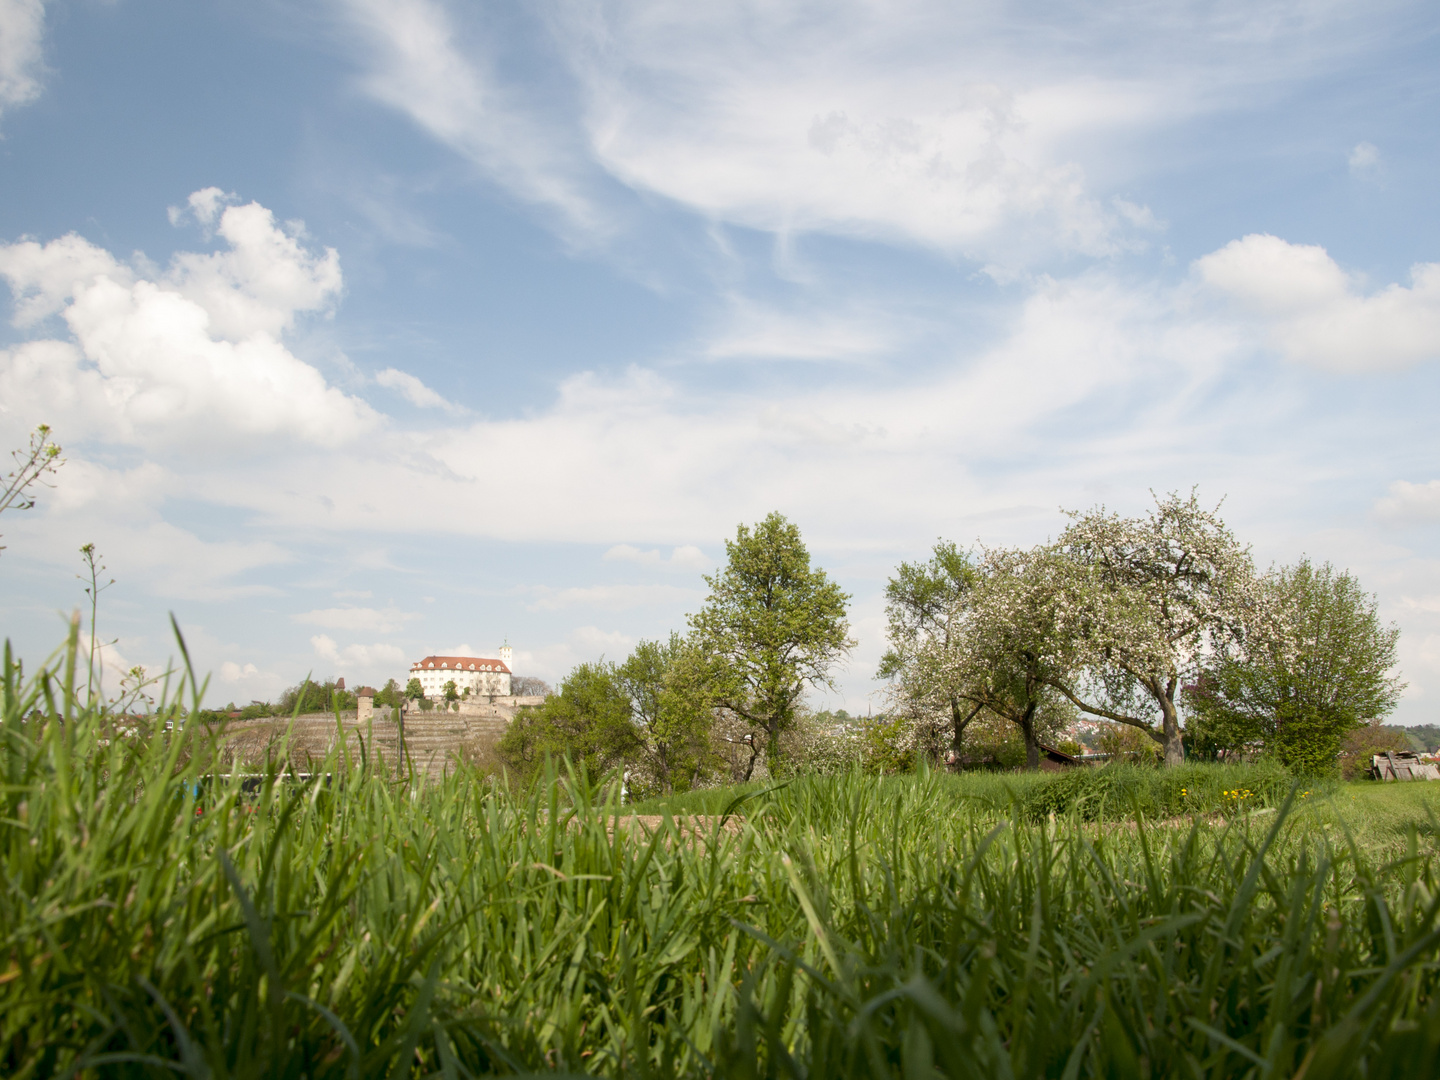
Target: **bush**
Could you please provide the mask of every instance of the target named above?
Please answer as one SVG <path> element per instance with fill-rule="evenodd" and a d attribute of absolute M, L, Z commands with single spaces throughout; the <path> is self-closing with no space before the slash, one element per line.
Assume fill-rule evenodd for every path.
<path fill-rule="evenodd" d="M 1162 746 L 1139 728 L 1132 725 L 1105 722 L 1097 725 L 1096 743 L 1099 753 L 1105 754 L 1118 761 L 1129 761 L 1135 764 L 1158 765 L 1162 758 Z"/>
<path fill-rule="evenodd" d="M 786 776 L 801 775 L 834 775 L 847 772 L 854 768 L 864 753 L 862 741 L 852 726 L 830 714 L 799 716 L 792 728 L 781 735 L 781 773 Z"/>
<path fill-rule="evenodd" d="M 1372 756 L 1389 751 L 1409 751 L 1411 746 L 1404 729 L 1385 725 L 1377 718 L 1367 724 L 1347 732 L 1341 745 L 1338 762 L 1343 777 L 1348 780 L 1362 778 L 1370 767 Z"/>
<path fill-rule="evenodd" d="M 916 752 L 911 732 L 912 722 L 904 716 L 883 716 L 861 721 L 861 756 L 865 772 L 876 774 L 891 774 L 912 772 L 916 765 Z"/>

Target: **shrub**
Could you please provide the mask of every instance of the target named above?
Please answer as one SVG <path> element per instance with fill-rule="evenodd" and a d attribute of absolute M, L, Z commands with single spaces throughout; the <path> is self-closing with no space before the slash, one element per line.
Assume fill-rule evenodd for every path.
<path fill-rule="evenodd" d="M 899 715 L 891 716 L 883 715 L 861 722 L 861 757 L 865 771 L 874 774 L 892 774 L 910 772 L 915 768 L 917 756 L 911 729 L 913 725 L 908 718 Z"/>
<path fill-rule="evenodd" d="M 1341 746 L 1338 762 L 1343 777 L 1348 780 L 1362 778 L 1370 767 L 1372 756 L 1389 751 L 1409 751 L 1411 746 L 1405 731 L 1399 728 L 1384 725 L 1378 718 L 1346 733 Z"/>
<path fill-rule="evenodd" d="M 781 764 L 779 770 L 782 776 L 808 775 L 834 775 L 851 771 L 862 758 L 866 748 L 852 725 L 829 714 L 799 716 L 792 727 L 781 736 Z"/>
<path fill-rule="evenodd" d="M 1096 743 L 1099 753 L 1109 755 L 1117 761 L 1128 761 L 1135 764 L 1156 765 L 1162 759 L 1162 747 L 1144 731 L 1132 725 L 1104 722 L 1096 725 Z"/>

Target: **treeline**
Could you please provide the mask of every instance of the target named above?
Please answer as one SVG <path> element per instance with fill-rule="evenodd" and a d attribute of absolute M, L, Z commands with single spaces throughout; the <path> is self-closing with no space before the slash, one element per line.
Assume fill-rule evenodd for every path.
<path fill-rule="evenodd" d="M 849 767 L 852 738 L 813 722 L 803 700 L 808 689 L 833 686 L 830 672 L 851 646 L 846 618 L 847 594 L 812 562 L 797 527 L 776 512 L 752 528 L 741 524 L 733 541 L 726 541 L 727 565 L 706 580 L 711 592 L 702 610 L 690 618 L 688 631 L 661 641 L 642 641 L 623 662 L 600 660 L 578 666 L 541 706 L 520 710 L 498 747 L 503 764 L 524 778 L 536 775 L 548 755 L 568 754 L 594 772 L 623 767 L 634 790 L 672 792 L 720 780 L 750 780 L 761 762 L 771 776 L 800 761 L 813 768 Z"/>
<path fill-rule="evenodd" d="M 962 548 L 942 540 L 927 561 L 901 564 L 886 587 L 889 646 L 879 668 L 890 698 L 883 715 L 861 721 L 807 711 L 806 692 L 833 686 L 831 671 L 852 646 L 846 615 L 847 595 L 812 561 L 796 526 L 777 513 L 726 542 L 726 565 L 706 580 L 711 593 L 684 633 L 642 643 L 624 661 L 596 661 L 578 666 L 542 706 L 521 711 L 498 747 L 501 761 L 520 776 L 534 776 L 548 755 L 568 754 L 594 770 L 624 768 L 636 789 L 666 791 L 755 776 L 863 764 L 890 772 L 911 768 L 922 758 L 954 767 L 1038 766 L 1042 744 L 1077 753 L 1086 748 L 1066 736 L 1081 718 L 1093 720 L 1090 749 L 1136 760 L 1233 759 L 1265 755 L 1306 774 L 1334 772 L 1340 754 L 1393 710 L 1403 685 L 1393 674 L 1399 630 L 1380 622 L 1375 600 L 1350 573 L 1307 560 L 1262 571 L 1221 519 L 1191 495 L 1162 497 L 1144 516 L 1126 518 L 1100 508 L 1075 514 L 1057 539 L 1031 548 Z"/>
<path fill-rule="evenodd" d="M 887 590 L 891 647 L 882 664 L 921 743 L 960 755 L 970 725 L 1003 720 L 1020 729 L 1033 767 L 1041 734 L 1081 715 L 1115 724 L 1152 744 L 1166 764 L 1177 764 L 1188 755 L 1212 759 L 1265 753 L 1304 773 L 1333 772 L 1347 733 L 1391 713 L 1404 686 L 1393 674 L 1399 630 L 1379 622 L 1375 601 L 1350 573 L 1306 560 L 1262 571 L 1217 514 L 1201 507 L 1194 495 L 1165 497 L 1145 516 L 1128 518 L 1099 509 L 1075 514 L 1057 540 L 1033 547 L 985 549 L 973 554 L 939 543 L 929 562 L 902 565 Z"/>
<path fill-rule="evenodd" d="M 201 711 L 198 715 L 204 721 L 214 723 L 230 719 L 248 720 L 270 717 L 281 717 L 324 712 L 353 711 L 358 707 L 355 692 L 338 685 L 338 680 L 331 678 L 323 681 L 306 680 L 288 688 L 273 702 L 254 700 L 244 706 L 237 706 L 233 701 L 218 709 Z M 395 679 L 391 679 L 376 693 L 375 706 L 399 706 L 406 695 Z"/>

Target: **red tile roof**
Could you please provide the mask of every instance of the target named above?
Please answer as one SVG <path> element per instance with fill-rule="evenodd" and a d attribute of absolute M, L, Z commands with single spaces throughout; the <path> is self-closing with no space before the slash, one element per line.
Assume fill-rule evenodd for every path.
<path fill-rule="evenodd" d="M 509 673 L 510 669 L 500 659 L 471 657 L 443 656 L 428 656 L 412 664 L 411 671 L 442 669 L 470 671 L 488 670 L 481 666 L 487 664 L 489 671 Z"/>

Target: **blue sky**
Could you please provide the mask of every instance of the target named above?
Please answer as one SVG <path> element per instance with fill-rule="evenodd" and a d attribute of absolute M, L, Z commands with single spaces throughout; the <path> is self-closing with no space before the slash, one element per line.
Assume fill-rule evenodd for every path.
<path fill-rule="evenodd" d="M 1353 569 L 1402 629 L 1403 723 L 1435 722 L 1440 694 L 1440 217 L 1433 208 L 1440 163 L 1440 14 L 1424 3 L 665 3 L 221 2 L 0 0 L 0 272 L 9 287 L 0 339 L 0 437 L 17 447 L 37 422 L 52 424 L 69 460 L 35 509 L 0 519 L 0 614 L 21 655 L 40 658 L 60 640 L 63 614 L 83 601 L 78 547 L 95 541 L 116 581 L 100 606 L 112 664 L 162 668 L 173 652 L 165 613 L 175 612 L 219 703 L 268 697 L 309 673 L 381 681 L 428 652 L 513 643 L 518 671 L 547 678 L 685 624 L 736 525 L 778 508 L 799 523 L 817 560 L 851 591 L 855 650 L 826 706 L 880 704 L 884 582 L 900 560 L 922 558 L 935 540 L 1029 545 L 1059 531 L 1062 507 L 1143 511 L 1150 492 L 1199 487 L 1265 564 L 1308 556 Z"/>

